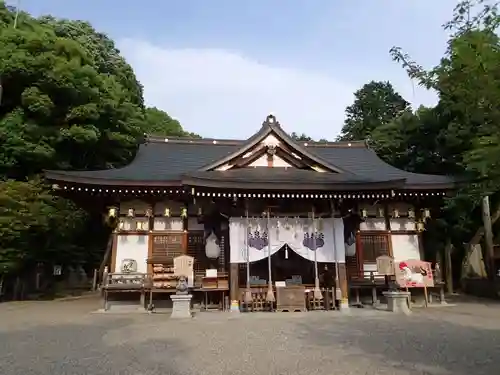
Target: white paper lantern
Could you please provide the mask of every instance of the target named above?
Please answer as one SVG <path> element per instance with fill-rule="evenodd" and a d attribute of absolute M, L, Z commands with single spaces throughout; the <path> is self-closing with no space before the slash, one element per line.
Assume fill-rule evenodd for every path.
<path fill-rule="evenodd" d="M 220 255 L 220 248 L 218 244 L 217 243 L 217 238 L 213 232 L 212 232 L 206 240 L 205 249 L 207 258 L 212 259 L 217 259 Z"/>

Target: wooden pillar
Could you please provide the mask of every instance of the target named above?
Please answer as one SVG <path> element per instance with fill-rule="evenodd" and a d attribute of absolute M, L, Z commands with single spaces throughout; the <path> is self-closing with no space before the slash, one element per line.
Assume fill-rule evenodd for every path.
<path fill-rule="evenodd" d="M 237 263 L 230 263 L 230 297 L 231 301 L 239 301 L 240 297 L 239 292 L 239 264 Z"/>
<path fill-rule="evenodd" d="M 117 248 L 118 242 L 118 235 L 115 230 L 112 235 L 112 241 L 111 260 L 111 264 L 110 271 L 108 272 L 113 273 L 117 271 L 115 269 L 116 265 Z"/>
<path fill-rule="evenodd" d="M 341 297 L 340 306 L 341 308 L 345 308 L 349 307 L 348 302 L 349 295 L 348 290 L 347 276 L 346 267 L 345 263 L 339 263 L 338 267 L 339 271 L 339 285 L 341 292 Z"/>

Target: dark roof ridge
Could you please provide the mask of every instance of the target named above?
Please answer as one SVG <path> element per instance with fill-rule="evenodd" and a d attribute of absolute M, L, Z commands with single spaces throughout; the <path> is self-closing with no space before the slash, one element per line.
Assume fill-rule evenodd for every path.
<path fill-rule="evenodd" d="M 169 136 L 153 136 L 147 135 L 145 143 L 162 143 L 169 144 L 167 143 L 184 144 L 195 144 L 206 145 L 211 144 L 218 145 L 232 145 L 237 146 L 244 145 L 248 140 L 227 139 L 209 138 L 196 138 Z M 295 141 L 296 144 L 305 147 L 338 147 L 345 148 L 343 147 L 362 148 L 370 148 L 365 140 L 361 141 L 330 141 L 326 142 L 316 141 Z"/>

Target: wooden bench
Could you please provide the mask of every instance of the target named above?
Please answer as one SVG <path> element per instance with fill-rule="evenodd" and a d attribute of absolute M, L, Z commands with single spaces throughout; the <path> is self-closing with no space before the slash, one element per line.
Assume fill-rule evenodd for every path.
<path fill-rule="evenodd" d="M 103 308 L 106 312 L 109 308 L 109 293 L 140 293 L 140 305 L 145 307 L 145 298 L 146 290 L 150 289 L 150 282 L 151 278 L 148 274 L 140 273 L 109 273 L 105 276 L 102 288 L 104 293 Z"/>

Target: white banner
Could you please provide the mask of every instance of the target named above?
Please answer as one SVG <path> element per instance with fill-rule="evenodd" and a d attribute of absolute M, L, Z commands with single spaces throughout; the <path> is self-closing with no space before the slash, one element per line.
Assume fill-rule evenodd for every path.
<path fill-rule="evenodd" d="M 269 218 L 269 232 L 267 226 L 267 218 L 250 219 L 248 228 L 246 218 L 230 218 L 229 225 L 230 249 L 230 263 L 246 263 L 248 257 L 250 262 L 258 261 L 274 254 L 286 244 L 292 250 L 302 257 L 309 260 L 314 261 L 315 257 L 318 262 L 332 263 L 336 261 L 345 262 L 344 231 L 342 218 L 335 218 L 315 219 L 315 229 L 311 219 L 303 218 Z"/>

